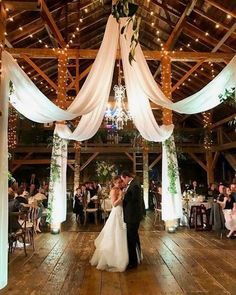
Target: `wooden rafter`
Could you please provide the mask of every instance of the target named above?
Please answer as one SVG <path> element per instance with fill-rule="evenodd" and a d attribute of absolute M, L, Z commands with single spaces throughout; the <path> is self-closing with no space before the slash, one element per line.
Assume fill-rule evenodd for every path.
<path fill-rule="evenodd" d="M 215 152 L 214 155 L 212 163 L 212 167 L 211 167 L 213 171 L 215 169 L 220 153 L 219 152 Z"/>
<path fill-rule="evenodd" d="M 84 170 L 97 156 L 99 153 L 100 152 L 96 152 L 91 156 L 90 156 L 88 160 L 80 167 L 80 172 Z"/>
<path fill-rule="evenodd" d="M 218 121 L 219 122 L 216 122 L 211 125 L 211 129 L 212 129 L 224 124 L 225 123 L 235 118 L 236 117 L 236 113 L 235 113 L 231 115 L 226 117 L 226 118 L 223 119 Z"/>
<path fill-rule="evenodd" d="M 5 7 L 9 9 L 9 10 L 16 11 L 20 11 L 24 10 L 31 11 L 39 11 L 40 9 L 39 5 L 39 1 L 35 0 L 31 1 L 9 1 L 3 0 Z"/>
<path fill-rule="evenodd" d="M 21 55 L 21 56 L 28 64 L 32 66 L 35 71 L 49 83 L 49 85 L 50 85 L 56 90 L 58 89 L 57 85 L 39 68 L 29 57 L 25 55 Z"/>
<path fill-rule="evenodd" d="M 235 25 L 236 25 L 235 23 L 232 27 L 232 31 L 231 29 L 230 34 L 227 32 L 216 45 L 212 50 L 211 53 L 217 54 L 216 53 L 216 52 L 222 45 L 222 39 L 224 43 L 226 40 L 235 29 Z M 200 61 L 195 65 L 184 75 L 185 79 L 181 79 L 182 81 L 181 83 L 177 82 L 174 86 L 173 89 L 176 89 L 178 86 L 179 85 L 185 81 L 193 72 L 192 68 L 193 69 L 194 67 L 194 71 L 195 70 L 200 67 L 203 62 Z M 174 92 L 174 90 L 171 91 Z"/>
<path fill-rule="evenodd" d="M 125 152 L 126 156 L 133 162 L 134 162 L 134 159 L 129 153 Z"/>
<path fill-rule="evenodd" d="M 12 172 L 14 172 L 20 167 L 21 167 L 22 164 L 17 164 L 19 165 L 15 165 L 12 169 Z M 22 159 L 24 160 L 29 159 L 27 158 L 31 158 L 30 157 L 33 153 L 34 152 L 30 152 Z"/>
<path fill-rule="evenodd" d="M 64 48 L 66 46 L 66 42 L 64 40 L 63 36 L 62 36 L 60 31 L 57 26 L 55 21 L 52 16 L 44 0 L 39 0 L 40 2 L 42 17 L 48 25 L 50 28 L 50 29 L 54 35 L 56 39 L 60 45 L 60 46 Z"/>
<path fill-rule="evenodd" d="M 194 160 L 206 171 L 207 171 L 207 167 L 194 153 L 188 152 L 188 153 L 192 158 Z"/>
<path fill-rule="evenodd" d="M 203 59 L 206 61 L 221 62 L 225 60 L 228 60 L 234 57 L 235 53 L 209 52 L 183 52 L 185 51 L 175 52 L 171 51 L 166 53 L 170 57 L 172 61 L 198 61 Z M 18 57 L 23 54 L 27 55 L 32 58 L 57 58 L 60 53 L 58 50 L 49 49 L 45 48 L 6 48 L 6 50 L 14 56 Z M 75 59 L 79 56 L 80 59 L 95 59 L 98 51 L 97 49 L 67 49 L 67 55 L 69 59 Z M 163 51 L 152 51 L 144 50 L 143 52 L 146 60 L 160 60 L 163 56 Z M 120 58 L 120 56 L 117 52 L 117 58 Z"/>
<path fill-rule="evenodd" d="M 184 11 L 174 28 L 165 44 L 165 49 L 168 50 L 172 50 L 182 30 L 185 23 L 186 17 L 189 16 L 193 9 L 196 4 L 197 0 L 191 0 L 187 5 Z"/>
<path fill-rule="evenodd" d="M 204 0 L 213 6 L 219 9 L 220 10 L 225 12 L 225 13 L 230 15 L 234 17 L 235 19 L 236 17 L 236 13 L 233 12 L 233 11 L 226 8 L 221 4 L 219 3 L 214 2 L 216 1 L 210 0 Z"/>
<path fill-rule="evenodd" d="M 161 154 L 159 155 L 158 155 L 156 159 L 149 165 L 149 170 L 153 168 L 161 159 L 162 158 L 162 154 Z"/>

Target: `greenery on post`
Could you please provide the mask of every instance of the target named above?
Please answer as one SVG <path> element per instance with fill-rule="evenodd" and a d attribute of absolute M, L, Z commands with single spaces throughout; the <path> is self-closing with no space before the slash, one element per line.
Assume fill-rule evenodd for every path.
<path fill-rule="evenodd" d="M 47 222 L 51 222 L 52 217 L 52 213 L 53 203 L 55 200 L 54 189 L 53 187 L 55 183 L 59 180 L 60 180 L 61 170 L 61 166 L 58 162 L 58 158 L 61 158 L 66 148 L 65 140 L 60 137 L 56 134 L 54 134 L 53 139 L 53 145 L 51 158 L 50 171 L 50 182 L 49 189 L 50 197 L 48 205 L 48 207 Z"/>
<path fill-rule="evenodd" d="M 176 151 L 174 142 L 173 137 L 171 137 L 165 141 L 164 144 L 166 148 L 167 156 L 167 167 L 168 171 L 169 185 L 168 189 L 171 194 L 176 194 L 177 192 L 176 183 L 178 175 L 178 168 L 176 163 L 177 162 L 173 160 L 176 158 Z"/>

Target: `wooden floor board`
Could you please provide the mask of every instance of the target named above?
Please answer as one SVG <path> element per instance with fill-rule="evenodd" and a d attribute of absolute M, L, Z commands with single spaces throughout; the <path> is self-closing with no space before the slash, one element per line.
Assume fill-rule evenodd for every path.
<path fill-rule="evenodd" d="M 236 294 L 236 240 L 227 239 L 224 235 L 222 240 L 215 232 L 198 232 L 181 227 L 176 233 L 172 234 L 156 230 L 152 225 L 153 217 L 150 213 L 140 225 L 140 236 L 144 259 L 137 269 L 119 273 L 112 273 L 100 271 L 88 264 L 94 250 L 94 241 L 104 224 L 97 225 L 88 223 L 85 227 L 76 224 L 74 215 L 69 215 L 68 220 L 62 227 L 62 232 L 58 235 L 52 235 L 48 233 L 42 233 L 36 236 L 35 242 L 36 250 L 28 249 L 28 256 L 25 258 L 23 249 L 16 249 L 14 253 L 10 255 L 9 270 L 9 283 L 7 287 L 0 291 L 0 295 L 4 294 L 15 295 L 153 295 L 204 294 Z"/>

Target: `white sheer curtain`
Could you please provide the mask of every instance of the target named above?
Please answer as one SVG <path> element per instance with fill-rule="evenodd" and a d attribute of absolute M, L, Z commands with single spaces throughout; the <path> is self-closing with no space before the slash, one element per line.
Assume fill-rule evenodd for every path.
<path fill-rule="evenodd" d="M 170 153 L 164 141 L 162 144 L 162 219 L 166 221 L 168 220 L 172 220 L 177 219 L 182 217 L 182 198 L 180 182 L 179 177 L 178 164 L 177 157 L 175 149 L 175 144 L 173 135 L 167 140 L 172 142 L 171 143 L 172 147 L 173 145 L 173 152 Z M 170 184 L 168 164 L 169 160 L 172 164 L 173 162 L 176 168 L 176 179 L 175 181 L 176 193 L 171 193 L 169 189 Z"/>
<path fill-rule="evenodd" d="M 55 128 L 54 133 L 52 153 L 52 157 L 50 173 L 49 194 L 49 198 L 48 207 L 50 211 L 51 218 L 50 222 L 52 225 L 60 223 L 66 220 L 66 210 L 67 206 L 66 189 L 67 183 L 66 179 L 67 163 L 67 147 L 68 143 L 67 140 L 60 138 L 58 134 L 58 127 L 61 124 L 57 124 Z M 52 169 L 52 165 L 58 165 L 58 169 L 59 173 L 55 179 L 53 174 L 55 169 Z"/>
<path fill-rule="evenodd" d="M 4 94 L 7 90 L 5 89 L 7 85 L 1 84 L 0 95 L 0 108 L 1 112 L 0 119 L 0 289 L 6 286 L 7 282 L 8 274 L 7 275 L 8 267 L 8 149 L 7 145 L 8 133 L 8 100 L 4 99 Z"/>
<path fill-rule="evenodd" d="M 128 28 L 127 36 L 121 35 L 120 39 L 121 51 L 124 72 L 128 101 L 128 107 L 135 125 L 138 130 L 144 139 L 151 141 L 163 141 L 170 137 L 173 131 L 174 125 L 164 125 L 160 126 L 158 125 L 154 116 L 147 96 L 144 92 L 139 82 L 138 84 L 135 69 L 132 65 L 131 67 L 128 59 L 130 48 L 130 40 L 131 32 L 130 34 L 131 27 Z M 123 26 L 126 21 L 122 19 L 121 26 Z"/>
<path fill-rule="evenodd" d="M 102 111 L 101 106 L 102 101 L 108 101 L 113 74 L 117 50 L 118 34 L 118 28 L 116 20 L 110 15 L 106 28 L 102 44 L 100 48 L 91 70 L 82 88 L 70 106 L 67 111 L 65 111 L 59 108 L 54 104 L 41 92 L 20 67 L 11 55 L 4 50 L 2 56 L 3 73 L 4 73 L 2 82 L 7 85 L 4 97 L 7 98 L 9 94 L 8 86 L 10 80 L 13 82 L 15 91 L 11 98 L 12 105 L 22 114 L 27 118 L 33 121 L 41 123 L 46 123 L 54 121 L 58 121 L 69 120 L 82 115 L 90 113 L 97 107 L 96 113 L 98 110 Z"/>
<path fill-rule="evenodd" d="M 140 46 L 138 43 L 135 54 L 135 61 L 132 62 L 132 66 L 134 75 L 143 91 L 148 98 L 157 105 L 162 106 L 175 111 L 179 113 L 192 114 L 201 112 L 206 111 L 220 104 L 219 95 L 223 93 L 226 88 L 235 87 L 236 83 L 236 56 L 232 59 L 228 65 L 209 83 L 199 91 L 192 95 L 180 101 L 174 103 L 168 100 L 165 96 L 160 88 L 154 79 L 146 61 Z M 127 39 L 128 41 L 125 46 L 129 46 L 128 43 L 130 39 L 130 32 L 128 30 Z M 131 67 L 129 64 L 125 65 Z"/>

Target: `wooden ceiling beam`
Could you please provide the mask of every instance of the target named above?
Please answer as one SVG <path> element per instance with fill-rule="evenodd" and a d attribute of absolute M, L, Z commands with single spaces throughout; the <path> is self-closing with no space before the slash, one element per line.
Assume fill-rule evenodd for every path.
<path fill-rule="evenodd" d="M 178 52 L 174 52 L 166 52 L 165 54 L 169 55 L 172 61 L 197 61 L 202 60 L 216 62 L 223 62 L 224 60 L 228 60 L 233 58 L 235 54 L 234 53 L 208 52 L 184 52 L 182 51 Z M 18 57 L 23 54 L 27 55 L 32 58 L 58 58 L 59 54 L 60 54 L 60 50 L 56 50 L 45 48 L 7 48 L 5 49 L 15 57 Z M 98 51 L 97 49 L 68 49 L 67 54 L 69 59 L 75 59 L 79 57 L 81 59 L 95 59 Z M 144 50 L 143 52 L 146 60 L 160 60 L 163 56 L 163 51 L 152 51 Z M 117 53 L 117 58 L 121 58 L 120 57 Z"/>
<path fill-rule="evenodd" d="M 211 125 L 211 129 L 215 128 L 222 125 L 222 124 L 226 123 L 231 120 L 235 118 L 236 117 L 236 113 L 233 114 L 223 119 L 218 121 L 219 122 L 216 122 Z"/>
<path fill-rule="evenodd" d="M 218 40 L 211 36 L 210 35 L 206 36 L 204 31 L 203 31 L 197 27 L 187 22 L 183 29 L 183 33 L 185 33 L 186 32 L 188 36 L 194 40 L 195 40 L 195 37 L 202 39 L 205 42 L 209 44 L 215 48 L 218 44 L 219 43 Z M 234 51 L 233 48 L 229 47 L 229 46 L 222 43 L 221 46 L 221 50 L 225 52 L 230 52 Z M 230 33 L 231 35 L 231 32 Z"/>
<path fill-rule="evenodd" d="M 191 0 L 187 5 L 184 11 L 179 19 L 175 25 L 164 46 L 165 50 L 172 50 L 174 47 L 183 29 L 186 19 L 187 16 L 189 16 L 193 9 L 197 1 L 198 0 Z M 160 64 L 159 66 L 154 74 L 154 78 L 156 78 L 157 75 L 160 71 L 160 66 L 161 68 Z"/>
<path fill-rule="evenodd" d="M 200 61 L 196 64 L 185 74 L 183 78 L 181 78 L 181 83 L 177 82 L 172 88 L 172 92 L 174 92 L 174 90 L 190 76 L 196 69 L 200 67 L 203 62 L 207 60 L 202 59 L 202 62 Z M 230 33 L 228 32 L 225 34 L 212 50 L 212 52 L 210 53 L 216 54 L 216 51 L 224 45 L 222 42 L 222 39 L 224 43 L 226 40 L 230 35 L 234 29 L 236 24 L 236 22 L 232 27 L 232 31 L 231 29 Z"/>
<path fill-rule="evenodd" d="M 47 24 L 55 37 L 57 41 L 60 45 L 61 47 L 65 47 L 66 45 L 66 43 L 57 25 L 44 0 L 38 0 L 40 1 L 41 11 L 41 15 L 44 20 Z"/>
<path fill-rule="evenodd" d="M 175 24 L 174 28 L 165 44 L 165 49 L 167 50 L 171 50 L 173 49 L 178 38 L 181 33 L 186 20 L 186 17 L 189 16 L 193 9 L 196 4 L 197 0 L 191 0 L 187 5 L 184 11 L 176 24 Z"/>
<path fill-rule="evenodd" d="M 35 0 L 29 1 L 31 0 L 23 1 L 6 1 L 4 0 L 3 2 L 6 8 L 10 9 L 8 10 L 19 11 L 25 10 L 28 11 L 39 11 L 40 9 L 39 1 Z"/>
<path fill-rule="evenodd" d="M 214 2 L 216 1 L 210 0 L 205 0 L 206 2 L 222 11 L 225 12 L 225 13 L 230 15 L 234 17 L 235 19 L 236 17 L 236 13 L 233 12 L 235 11 L 225 8 L 222 4 L 218 3 Z"/>
<path fill-rule="evenodd" d="M 20 56 L 30 65 L 31 65 L 34 70 L 49 83 L 49 85 L 55 89 L 56 90 L 58 89 L 57 85 L 39 68 L 28 56 L 24 55 Z"/>

